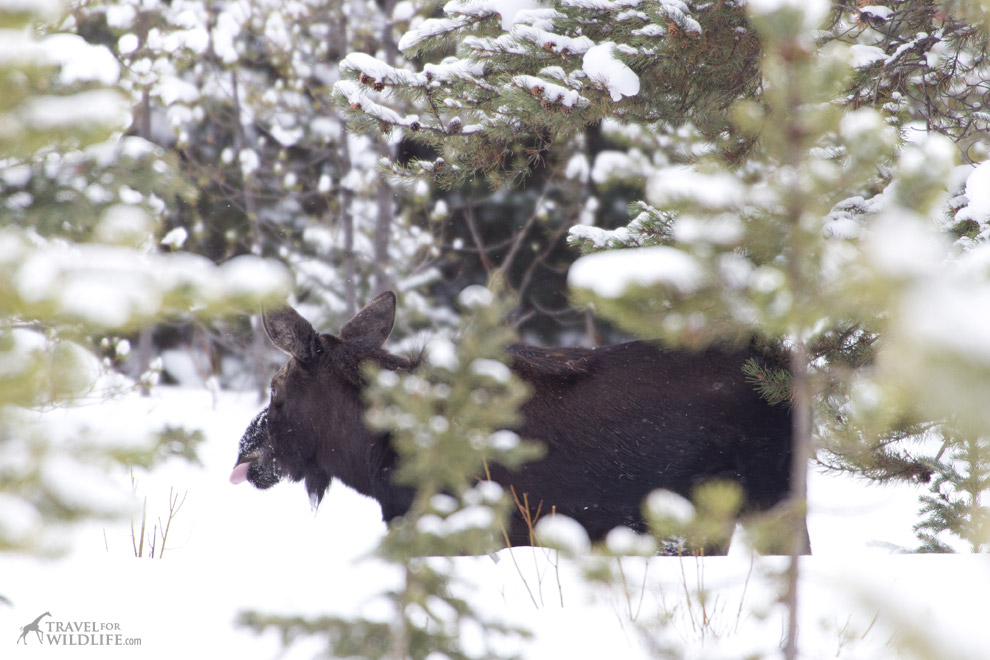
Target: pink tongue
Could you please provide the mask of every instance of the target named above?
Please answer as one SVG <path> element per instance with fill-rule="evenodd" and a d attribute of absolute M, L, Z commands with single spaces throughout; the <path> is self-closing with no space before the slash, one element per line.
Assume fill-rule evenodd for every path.
<path fill-rule="evenodd" d="M 230 483 L 234 484 L 238 484 L 242 482 L 247 478 L 247 474 L 251 464 L 250 462 L 244 462 L 237 465 L 232 472 L 230 476 Z"/>

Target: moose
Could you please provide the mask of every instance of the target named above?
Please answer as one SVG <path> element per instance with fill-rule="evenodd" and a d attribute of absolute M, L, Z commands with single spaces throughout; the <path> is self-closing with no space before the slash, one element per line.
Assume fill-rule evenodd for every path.
<path fill-rule="evenodd" d="M 636 341 L 597 348 L 547 348 L 517 344 L 508 348 L 511 369 L 531 386 L 532 395 L 520 410 L 522 420 L 515 432 L 545 445 L 543 457 L 512 471 L 493 464 L 487 476 L 505 488 L 579 522 L 595 541 L 619 525 L 645 532 L 642 501 L 652 490 L 666 489 L 688 497 L 698 485 L 711 480 L 732 480 L 742 487 L 745 511 L 764 511 L 785 499 L 789 492 L 791 453 L 791 415 L 788 405 L 769 405 L 746 379 L 742 368 L 747 359 L 768 359 L 754 348 L 713 347 L 697 352 L 667 350 L 651 342 Z M 398 459 L 388 434 L 370 430 L 364 422 L 362 362 L 371 361 L 388 371 L 416 370 L 417 360 L 393 354 L 383 348 L 394 324 L 396 296 L 390 291 L 375 297 L 335 334 L 322 334 L 290 306 L 263 311 L 263 326 L 272 343 L 291 357 L 272 379 L 270 405 L 253 419 L 241 439 L 231 483 L 249 482 L 261 489 L 269 488 L 284 477 L 303 483 L 316 507 L 335 478 L 379 502 L 386 523 L 407 513 L 415 496 L 413 488 L 392 480 Z M 510 521 L 506 536 L 511 545 L 530 545 L 532 531 L 520 511 Z"/>

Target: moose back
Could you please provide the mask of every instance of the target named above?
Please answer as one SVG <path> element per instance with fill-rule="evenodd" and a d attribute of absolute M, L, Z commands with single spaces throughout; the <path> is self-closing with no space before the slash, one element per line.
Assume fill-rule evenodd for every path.
<path fill-rule="evenodd" d="M 645 530 L 641 507 L 644 496 L 661 487 L 688 497 L 696 485 L 711 480 L 732 480 L 742 485 L 747 510 L 767 509 L 788 496 L 791 455 L 791 424 L 789 407 L 768 405 L 745 379 L 741 365 L 750 358 L 762 359 L 754 351 L 713 348 L 699 352 L 668 351 L 644 341 L 604 347 L 551 349 L 520 345 L 510 347 L 511 368 L 531 385 L 533 394 L 521 410 L 520 436 L 543 443 L 546 455 L 514 472 L 493 465 L 490 478 L 532 502 L 577 520 L 594 540 L 618 525 Z M 242 438 L 231 482 L 247 481 L 266 489 L 285 477 L 303 483 L 317 506 L 334 477 L 380 503 L 385 522 L 402 515 L 410 508 L 415 491 L 392 480 L 398 457 L 387 436 L 365 427 L 360 365 L 369 359 L 390 370 L 415 370 L 416 363 L 382 348 L 394 322 L 396 296 L 389 291 L 375 298 L 342 327 L 339 336 L 319 333 L 293 309 L 286 307 L 263 314 L 264 328 L 274 345 L 292 357 L 273 378 L 270 405 L 251 422 Z M 520 514 L 510 520 L 509 541 L 514 545 L 529 545 L 531 532 Z"/>

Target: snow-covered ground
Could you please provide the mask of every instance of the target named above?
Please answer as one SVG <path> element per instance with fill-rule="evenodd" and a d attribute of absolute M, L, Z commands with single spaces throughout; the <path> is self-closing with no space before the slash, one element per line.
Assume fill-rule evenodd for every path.
<path fill-rule="evenodd" d="M 134 559 L 129 522 L 86 524 L 68 536 L 71 551 L 64 559 L 49 561 L 13 556 L 0 556 L 0 593 L 12 602 L 0 605 L 0 658 L 311 657 L 321 648 L 312 642 L 299 643 L 283 656 L 275 634 L 256 635 L 236 625 L 237 613 L 245 609 L 304 615 L 372 613 L 381 605 L 374 597 L 399 576 L 368 554 L 384 531 L 377 504 L 336 483 L 315 516 L 301 484 L 283 483 L 266 492 L 228 483 L 240 434 L 260 406 L 253 394 L 161 387 L 145 398 L 133 395 L 105 403 L 49 413 L 60 426 L 141 430 L 167 424 L 205 431 L 201 467 L 174 459 L 147 473 L 135 471 L 137 500 L 147 496 L 148 520 L 167 519 L 170 489 L 187 497 L 172 523 L 164 559 Z M 488 557 L 455 559 L 467 595 L 488 615 L 525 626 L 536 634 L 520 645 L 524 657 L 537 660 L 628 659 L 659 657 L 658 649 L 676 648 L 673 657 L 712 658 L 775 657 L 785 628 L 781 609 L 775 602 L 780 586 L 771 575 L 785 565 L 779 558 L 753 559 L 737 542 L 727 558 L 666 558 L 610 560 L 624 577 L 624 587 L 592 587 L 581 579 L 577 563 L 534 548 L 503 551 L 497 563 Z M 802 658 L 900 658 L 898 644 L 929 636 L 939 644 L 938 658 L 990 658 L 990 633 L 984 604 L 990 583 L 990 557 L 968 555 L 932 556 L 898 554 L 898 548 L 912 547 L 917 493 L 908 487 L 880 487 L 816 473 L 811 476 L 811 533 L 814 556 L 805 560 L 802 587 Z M 17 645 L 21 627 L 48 611 L 40 625 L 55 621 L 140 639 L 140 646 L 54 648 L 31 632 Z M 121 493 L 130 495 L 130 474 L 118 474 Z M 705 600 L 695 593 L 700 582 L 708 593 Z M 476 634 L 465 630 L 467 644 Z"/>

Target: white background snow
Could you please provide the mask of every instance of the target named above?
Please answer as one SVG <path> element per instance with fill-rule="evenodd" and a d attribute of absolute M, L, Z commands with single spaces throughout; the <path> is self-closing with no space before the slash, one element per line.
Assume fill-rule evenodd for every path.
<path fill-rule="evenodd" d="M 316 514 L 312 513 L 302 484 L 282 483 L 268 491 L 227 483 L 241 433 L 260 406 L 253 394 L 160 386 L 147 399 L 133 394 L 114 401 L 45 413 L 47 422 L 66 434 L 94 428 L 110 435 L 140 432 L 167 424 L 206 431 L 201 468 L 175 459 L 149 472 L 135 471 L 137 497 L 130 496 L 130 474 L 114 473 L 112 480 L 139 520 L 139 500 L 147 495 L 149 519 L 166 516 L 169 490 L 189 494 L 171 529 L 164 559 L 133 558 L 129 522 L 87 524 L 65 538 L 72 551 L 55 562 L 7 555 L 0 560 L 0 591 L 13 605 L 0 605 L 0 641 L 4 657 L 45 658 L 170 657 L 309 658 L 319 648 L 311 642 L 300 643 L 283 656 L 274 633 L 258 637 L 234 624 L 238 611 L 250 608 L 278 614 L 345 615 L 375 611 L 373 598 L 395 578 L 393 571 L 368 556 L 385 530 L 377 504 L 336 483 Z M 752 652 L 774 655 L 782 637 L 783 613 L 774 603 L 779 585 L 766 574 L 785 565 L 777 558 L 752 560 L 743 543 L 735 542 L 728 558 L 623 558 L 621 565 L 630 590 L 592 588 L 582 581 L 572 561 L 556 558 L 552 552 L 527 548 L 501 552 L 498 564 L 487 557 L 457 559 L 457 571 L 473 584 L 467 594 L 487 614 L 522 624 L 538 634 L 522 646 L 523 657 L 585 659 L 653 657 L 638 625 L 685 648 L 691 658 L 741 658 Z M 929 556 L 897 554 L 916 543 L 912 530 L 919 491 L 909 487 L 879 487 L 812 471 L 810 528 L 814 555 L 804 562 L 802 613 L 804 658 L 893 658 L 898 625 L 919 626 L 955 651 L 943 657 L 984 658 L 990 642 L 982 606 L 990 579 L 990 562 L 983 556 Z M 28 645 L 13 646 L 21 627 L 47 610 L 55 621 L 117 622 L 124 636 L 141 638 L 141 647 L 52 649 L 29 634 Z M 700 579 L 711 592 L 706 626 L 697 600 L 685 597 Z M 650 625 L 653 616 L 671 615 L 670 626 Z M 469 645 L 477 634 L 464 631 Z"/>

